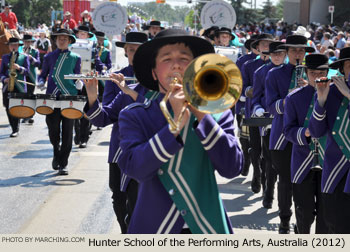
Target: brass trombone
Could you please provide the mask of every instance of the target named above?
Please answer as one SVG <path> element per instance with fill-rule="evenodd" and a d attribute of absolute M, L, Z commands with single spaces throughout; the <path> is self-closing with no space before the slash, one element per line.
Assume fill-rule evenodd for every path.
<path fill-rule="evenodd" d="M 185 97 L 187 103 L 190 104 L 203 113 L 220 113 L 232 107 L 238 100 L 242 91 L 242 77 L 239 69 L 233 61 L 223 55 L 217 54 L 205 54 L 193 60 L 186 68 L 183 78 L 182 85 Z M 168 110 L 166 104 L 172 91 L 172 86 L 170 88 L 160 103 L 160 107 L 170 126 L 170 130 L 173 132 L 178 132 L 182 117 L 186 109 L 186 105 L 184 105 L 177 122 L 173 119 Z M 177 82 L 176 77 L 174 82 Z"/>

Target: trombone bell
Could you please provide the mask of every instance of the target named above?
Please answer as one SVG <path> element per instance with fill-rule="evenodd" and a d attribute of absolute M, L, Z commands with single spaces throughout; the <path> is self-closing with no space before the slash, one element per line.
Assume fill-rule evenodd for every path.
<path fill-rule="evenodd" d="M 242 79 L 240 71 L 233 61 L 223 55 L 217 54 L 206 54 L 197 58 L 190 63 L 186 69 L 183 79 L 183 88 L 186 99 L 192 106 L 205 113 L 220 113 L 232 107 L 238 100 L 242 91 Z"/>

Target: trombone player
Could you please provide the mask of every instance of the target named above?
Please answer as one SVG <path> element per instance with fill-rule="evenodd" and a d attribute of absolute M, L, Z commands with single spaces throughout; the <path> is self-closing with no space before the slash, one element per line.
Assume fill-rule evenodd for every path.
<path fill-rule="evenodd" d="M 324 212 L 324 198 L 321 192 L 321 170 L 312 170 L 313 162 L 315 157 L 314 146 L 311 146 L 312 141 L 308 125 L 314 106 L 316 80 L 322 77 L 327 77 L 329 67 L 328 62 L 328 57 L 323 54 L 311 54 L 306 56 L 305 61 L 306 72 L 308 81 L 304 80 L 306 85 L 291 92 L 286 98 L 284 120 L 284 132 L 286 139 L 293 144 L 291 163 L 291 178 L 294 204 L 295 208 L 297 230 L 299 234 L 309 234 L 311 226 L 316 217 L 316 234 L 324 234 L 329 232 L 326 224 Z M 325 137 L 319 141 L 323 143 L 320 147 L 322 153 L 325 146 Z"/>
<path fill-rule="evenodd" d="M 151 90 L 160 91 L 159 97 L 147 103 L 137 103 L 121 111 L 119 118 L 121 152 L 118 163 L 122 171 L 139 182 L 139 191 L 137 200 L 127 233 L 232 233 L 232 229 L 220 199 L 214 173 L 215 169 L 221 175 L 228 178 L 232 178 L 239 175 L 243 161 L 242 153 L 234 133 L 232 112 L 228 109 L 223 113 L 211 115 L 201 112 L 190 105 L 183 107 L 186 102 L 182 85 L 176 83 L 175 78 L 182 80 L 185 70 L 193 59 L 204 54 L 214 53 L 214 48 L 209 42 L 201 38 L 188 35 L 184 30 L 168 29 L 158 33 L 154 39 L 141 45 L 136 52 L 133 60 L 133 64 L 136 77 L 142 85 Z M 166 92 L 169 99 L 167 106 L 173 113 L 176 121 L 184 111 L 182 119 L 177 127 L 173 127 L 163 116 L 160 103 Z"/>

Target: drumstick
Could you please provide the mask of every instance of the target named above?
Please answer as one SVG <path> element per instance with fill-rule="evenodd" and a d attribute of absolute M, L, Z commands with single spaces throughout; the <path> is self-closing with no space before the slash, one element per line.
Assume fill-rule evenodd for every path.
<path fill-rule="evenodd" d="M 35 86 L 37 86 L 33 83 L 20 80 L 16 80 L 16 81 L 30 85 Z"/>

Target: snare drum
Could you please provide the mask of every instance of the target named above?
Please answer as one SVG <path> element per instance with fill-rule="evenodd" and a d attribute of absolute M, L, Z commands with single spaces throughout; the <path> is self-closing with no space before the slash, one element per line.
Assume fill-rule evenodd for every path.
<path fill-rule="evenodd" d="M 22 93 L 10 93 L 8 94 L 9 100 L 9 113 L 13 116 L 17 118 L 28 118 L 32 117 L 35 113 L 35 110 L 36 96 L 32 94 Z"/>
<path fill-rule="evenodd" d="M 82 96 L 80 95 L 76 96 L 66 95 L 61 95 L 60 98 L 60 102 L 61 112 L 62 116 L 63 116 L 69 119 L 78 119 L 82 118 L 84 114 L 83 109 L 85 105 L 86 100 L 86 96 Z"/>
<path fill-rule="evenodd" d="M 56 98 L 54 95 L 50 94 L 37 94 L 36 97 L 36 112 L 42 115 L 48 115 L 54 112 Z"/>

